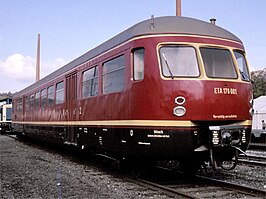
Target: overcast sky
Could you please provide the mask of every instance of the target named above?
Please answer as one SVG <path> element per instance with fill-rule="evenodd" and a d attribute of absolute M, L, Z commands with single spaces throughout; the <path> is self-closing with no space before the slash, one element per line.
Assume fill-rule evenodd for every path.
<path fill-rule="evenodd" d="M 176 0 L 0 0 L 0 92 L 15 92 L 24 88 L 34 82 L 35 78 L 35 72 L 37 40 L 38 33 L 41 33 L 41 77 L 43 77 L 98 45 L 138 22 L 148 19 L 153 15 L 156 17 L 163 16 L 175 15 L 175 4 Z M 182 0 L 182 16 L 195 18 L 207 21 L 211 18 L 217 18 L 217 25 L 226 29 L 238 36 L 244 43 L 248 58 L 249 64 L 253 70 L 261 69 L 266 67 L 266 58 L 265 54 L 266 50 L 266 0 Z"/>

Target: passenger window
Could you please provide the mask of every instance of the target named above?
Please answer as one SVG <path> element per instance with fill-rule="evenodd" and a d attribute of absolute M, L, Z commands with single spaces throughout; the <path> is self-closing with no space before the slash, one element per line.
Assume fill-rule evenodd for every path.
<path fill-rule="evenodd" d="M 46 89 L 43 89 L 41 92 L 41 107 L 44 108 L 46 107 Z"/>
<path fill-rule="evenodd" d="M 30 109 L 30 96 L 26 96 L 25 103 L 25 107 L 26 111 L 29 111 Z"/>
<path fill-rule="evenodd" d="M 35 95 L 35 107 L 37 110 L 40 106 L 40 92 L 36 92 Z"/>
<path fill-rule="evenodd" d="M 49 88 L 48 86 L 48 97 L 47 95 L 48 102 L 48 106 L 55 104 L 54 103 L 54 86 L 50 86 Z"/>
<path fill-rule="evenodd" d="M 56 84 L 56 104 L 59 104 L 64 103 L 64 82 L 62 81 Z"/>
<path fill-rule="evenodd" d="M 21 98 L 17 100 L 17 110 L 18 112 L 22 112 L 23 110 L 23 103 L 22 98 Z"/>
<path fill-rule="evenodd" d="M 30 94 L 29 104 L 30 110 L 34 110 L 34 94 L 32 94 L 31 96 Z"/>
<path fill-rule="evenodd" d="M 238 51 L 234 51 L 234 53 L 237 63 L 239 71 L 241 75 L 242 80 L 249 81 L 250 81 L 250 78 L 248 70 L 247 65 L 244 54 L 243 53 Z"/>
<path fill-rule="evenodd" d="M 140 48 L 135 50 L 134 49 L 133 55 L 133 59 L 134 75 L 134 80 L 139 81 L 139 80 L 143 80 L 144 78 L 144 48 Z"/>
<path fill-rule="evenodd" d="M 125 57 L 126 56 L 122 55 L 103 64 L 103 92 L 104 94 L 122 91 L 124 89 L 125 83 Z"/>
<path fill-rule="evenodd" d="M 82 80 L 82 97 L 85 98 L 94 96 L 98 95 L 98 66 L 96 66 L 84 72 L 83 71 Z"/>

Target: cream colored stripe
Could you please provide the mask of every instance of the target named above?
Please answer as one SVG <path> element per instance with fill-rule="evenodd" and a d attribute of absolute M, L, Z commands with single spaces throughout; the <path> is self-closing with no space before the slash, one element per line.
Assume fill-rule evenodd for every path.
<path fill-rule="evenodd" d="M 177 121 L 157 120 L 108 120 L 104 121 L 60 121 L 56 122 L 56 121 L 49 122 L 43 121 L 45 122 L 39 121 L 35 122 L 27 121 L 29 122 L 17 121 L 13 121 L 14 124 L 22 124 L 43 125 L 62 125 L 66 126 L 70 125 L 81 126 L 142 126 L 171 127 L 192 127 L 199 126 L 194 123 L 190 121 Z M 244 125 L 248 126 L 252 124 L 252 120 L 245 120 L 245 121 L 232 124 L 233 125 Z"/>

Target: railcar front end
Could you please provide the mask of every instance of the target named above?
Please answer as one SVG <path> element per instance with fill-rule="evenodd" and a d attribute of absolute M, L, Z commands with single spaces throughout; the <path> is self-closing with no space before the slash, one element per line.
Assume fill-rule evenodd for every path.
<path fill-rule="evenodd" d="M 243 153 L 247 149 L 250 138 L 251 128 L 251 119 L 253 111 L 252 106 L 253 102 L 251 85 L 249 72 L 245 56 L 244 48 L 241 43 L 217 38 L 210 38 L 195 36 L 183 36 L 175 37 L 167 37 L 157 38 L 154 44 L 158 60 L 160 79 L 153 82 L 150 81 L 148 86 L 143 82 L 142 88 L 145 89 L 146 97 L 145 103 L 139 100 L 139 117 L 143 117 L 143 111 L 147 113 L 145 118 L 151 118 L 156 120 L 167 121 L 168 123 L 160 125 L 168 127 L 157 127 L 152 133 L 147 135 L 147 140 L 143 143 L 148 145 L 154 145 L 161 140 L 156 149 L 157 154 L 164 150 L 164 157 L 172 158 L 176 155 L 185 168 L 190 168 L 198 164 L 209 161 L 214 168 L 221 167 L 224 169 L 232 169 L 236 166 L 239 153 Z M 152 74 L 156 73 L 154 68 L 150 67 L 146 72 Z M 148 63 L 152 63 L 152 59 L 148 59 Z M 155 58 L 155 54 L 150 56 Z M 148 42 L 152 45 L 152 41 Z"/>
<path fill-rule="evenodd" d="M 0 130 L 1 134 L 8 133 L 12 132 L 12 104 L 4 104 L 0 106 Z"/>

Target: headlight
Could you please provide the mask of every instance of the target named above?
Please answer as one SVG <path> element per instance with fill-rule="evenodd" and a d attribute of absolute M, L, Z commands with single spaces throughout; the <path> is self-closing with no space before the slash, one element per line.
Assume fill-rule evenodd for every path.
<path fill-rule="evenodd" d="M 173 114 L 179 117 L 185 115 L 186 111 L 186 109 L 182 106 L 178 106 L 173 109 Z"/>

